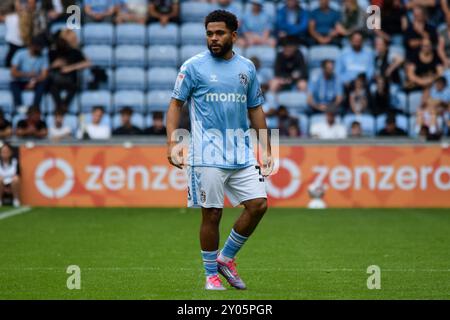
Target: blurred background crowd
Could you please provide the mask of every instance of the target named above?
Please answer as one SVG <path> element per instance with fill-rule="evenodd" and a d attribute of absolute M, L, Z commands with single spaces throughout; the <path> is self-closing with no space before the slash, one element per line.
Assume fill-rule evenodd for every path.
<path fill-rule="evenodd" d="M 264 107 L 270 128 L 279 128 L 281 136 L 327 139 L 338 139 L 386 136 L 419 138 L 425 140 L 438 140 L 450 134 L 450 0 L 288 0 L 280 1 L 246 0 L 215 0 L 207 1 L 173 0 L 5 0 L 0 5 L 0 140 L 14 137 L 32 139 L 109 139 L 114 136 L 137 135 L 165 135 L 165 113 L 179 66 L 190 57 L 206 49 L 203 19 L 210 11 L 221 8 L 236 13 L 240 23 L 239 37 L 234 51 L 254 61 L 265 97 Z M 380 7 L 381 28 L 377 30 L 375 17 L 366 11 L 371 4 Z M 72 5 L 78 5 L 81 10 L 81 28 L 70 30 L 68 25 L 77 24 Z M 181 126 L 188 128 L 188 112 L 185 112 Z"/>

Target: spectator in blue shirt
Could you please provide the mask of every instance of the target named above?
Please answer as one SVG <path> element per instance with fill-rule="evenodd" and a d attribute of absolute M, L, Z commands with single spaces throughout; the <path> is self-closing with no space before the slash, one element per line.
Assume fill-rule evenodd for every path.
<path fill-rule="evenodd" d="M 84 3 L 85 22 L 113 22 L 113 15 L 115 14 L 117 2 L 116 0 L 85 0 Z"/>
<path fill-rule="evenodd" d="M 274 47 L 276 43 L 275 39 L 271 36 L 272 30 L 272 20 L 270 16 L 265 12 L 263 7 L 264 1 L 262 0 L 250 0 L 251 7 L 251 11 L 244 15 L 242 22 L 241 30 L 243 34 L 242 43 L 244 47 L 257 45 L 266 45 Z"/>
<path fill-rule="evenodd" d="M 374 61 L 375 61 L 373 52 L 369 49 L 363 47 L 363 43 L 364 39 L 363 34 L 359 31 L 357 31 L 352 34 L 350 41 L 351 41 L 351 47 L 345 48 L 343 49 L 341 54 L 337 60 L 336 69 L 336 73 L 338 74 L 343 85 L 348 88 L 349 84 L 361 73 L 365 73 L 366 77 L 369 81 L 374 77 Z"/>
<path fill-rule="evenodd" d="M 313 113 L 332 111 L 337 111 L 341 105 L 343 96 L 342 87 L 334 72 L 334 62 L 331 60 L 324 60 L 322 63 L 322 71 L 317 78 L 311 80 L 309 86 L 308 103 L 311 108 Z"/>
<path fill-rule="evenodd" d="M 278 10 L 277 15 L 276 23 L 277 37 L 279 41 L 286 37 L 290 36 L 297 37 L 300 42 L 307 43 L 306 39 L 308 30 L 308 18 L 309 20 L 308 12 L 302 9 L 299 4 L 299 0 L 286 0 L 286 4 Z"/>
<path fill-rule="evenodd" d="M 242 13 L 241 11 L 242 7 L 237 4 L 238 3 L 232 2 L 235 0 L 217 0 L 215 4 L 212 6 L 215 7 L 211 10 L 225 10 L 233 13 L 238 19 L 240 23 L 242 17 Z"/>
<path fill-rule="evenodd" d="M 444 77 L 439 77 L 431 88 L 429 94 L 430 98 L 437 103 L 445 108 L 447 108 L 450 104 L 450 87 L 448 86 L 447 79 Z"/>
<path fill-rule="evenodd" d="M 48 59 L 47 55 L 42 53 L 43 46 L 41 38 L 34 37 L 27 49 L 22 49 L 16 52 L 12 60 L 11 73 L 12 80 L 10 84 L 10 88 L 12 92 L 15 106 L 17 107 L 22 106 L 22 94 L 23 90 L 34 90 L 34 105 L 39 106 L 43 95 L 46 89 L 48 73 Z"/>
<path fill-rule="evenodd" d="M 319 7 L 310 13 L 309 27 L 309 31 L 314 43 L 317 44 L 339 44 L 340 28 L 342 28 L 339 23 L 341 17 L 339 12 L 332 9 L 329 5 L 329 0 L 320 0 Z"/>

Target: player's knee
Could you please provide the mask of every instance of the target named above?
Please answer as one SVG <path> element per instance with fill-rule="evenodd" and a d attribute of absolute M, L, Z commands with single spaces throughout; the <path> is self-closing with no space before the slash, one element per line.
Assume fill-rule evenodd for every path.
<path fill-rule="evenodd" d="M 205 210 L 203 214 L 203 219 L 210 223 L 218 224 L 220 222 L 222 211 L 222 209 L 215 208 L 212 208 Z"/>
<path fill-rule="evenodd" d="M 265 214 L 264 213 L 266 212 L 267 208 L 267 200 L 264 198 L 259 198 L 261 199 L 257 199 L 253 200 L 249 209 L 251 210 L 249 210 L 252 214 L 260 216 Z"/>
<path fill-rule="evenodd" d="M 20 179 L 17 175 L 12 178 L 12 183 L 19 183 L 20 181 Z"/>

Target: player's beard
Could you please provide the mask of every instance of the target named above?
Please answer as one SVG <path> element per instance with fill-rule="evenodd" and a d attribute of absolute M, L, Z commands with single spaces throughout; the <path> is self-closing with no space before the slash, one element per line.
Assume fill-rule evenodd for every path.
<path fill-rule="evenodd" d="M 217 58 L 221 58 L 225 56 L 230 50 L 232 50 L 233 45 L 232 41 L 230 41 L 225 43 L 221 46 L 221 50 L 218 52 L 214 52 L 212 49 L 212 44 L 208 44 L 208 48 L 213 56 Z"/>

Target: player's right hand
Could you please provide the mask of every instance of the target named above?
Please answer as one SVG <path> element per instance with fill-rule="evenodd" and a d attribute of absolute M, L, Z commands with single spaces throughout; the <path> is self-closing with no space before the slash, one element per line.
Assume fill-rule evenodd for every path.
<path fill-rule="evenodd" d="M 171 142 L 168 144 L 167 153 L 167 157 L 170 164 L 180 169 L 183 169 L 184 163 L 183 151 L 182 144 L 178 144 L 175 142 Z"/>

